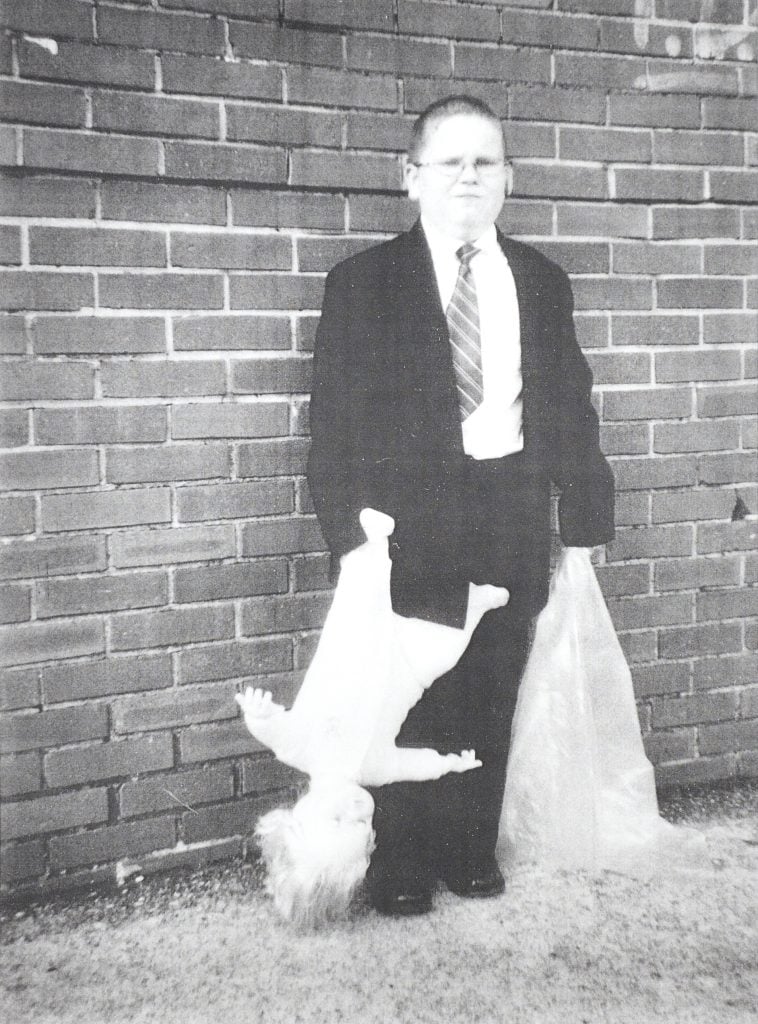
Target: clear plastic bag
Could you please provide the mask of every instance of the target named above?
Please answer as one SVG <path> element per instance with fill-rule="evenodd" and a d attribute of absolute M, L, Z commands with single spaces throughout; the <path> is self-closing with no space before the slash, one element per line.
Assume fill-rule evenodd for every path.
<path fill-rule="evenodd" d="M 695 831 L 671 825 L 659 816 L 653 769 L 644 753 L 630 673 L 586 549 L 564 549 L 552 581 L 548 604 L 537 619 L 534 640 L 520 688 L 513 725 L 498 849 L 507 867 L 524 861 L 563 867 L 643 873 L 672 862 L 702 865 L 708 862 L 703 837 Z"/>

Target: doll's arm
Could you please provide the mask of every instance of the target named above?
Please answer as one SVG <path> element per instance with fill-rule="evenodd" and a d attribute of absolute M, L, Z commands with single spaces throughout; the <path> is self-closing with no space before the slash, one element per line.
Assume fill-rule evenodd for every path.
<path fill-rule="evenodd" d="M 252 735 L 275 753 L 277 757 L 289 763 L 287 756 L 292 745 L 292 729 L 290 715 L 282 705 L 273 702 L 272 695 L 269 691 L 247 687 L 244 693 L 237 693 L 234 698 L 242 710 L 246 726 Z"/>
<path fill-rule="evenodd" d="M 475 750 L 465 750 L 458 754 L 442 754 L 430 748 L 399 748 L 394 745 L 380 754 L 369 754 L 361 769 L 359 781 L 361 785 L 378 786 L 400 781 L 424 781 L 437 779 L 449 773 L 461 773 L 481 766 L 482 762 L 475 758 Z"/>

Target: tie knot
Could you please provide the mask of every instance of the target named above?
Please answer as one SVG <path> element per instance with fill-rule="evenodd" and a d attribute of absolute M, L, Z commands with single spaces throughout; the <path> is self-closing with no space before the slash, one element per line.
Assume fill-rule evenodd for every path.
<path fill-rule="evenodd" d="M 479 251 L 472 243 L 464 243 L 456 252 L 457 258 L 464 267 L 468 267 L 475 254 Z"/>

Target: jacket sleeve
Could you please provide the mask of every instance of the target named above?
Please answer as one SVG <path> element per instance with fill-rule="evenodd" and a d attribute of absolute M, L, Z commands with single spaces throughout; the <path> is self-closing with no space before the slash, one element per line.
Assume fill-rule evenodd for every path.
<path fill-rule="evenodd" d="M 588 547 L 609 542 L 614 536 L 614 481 L 612 471 L 600 449 L 598 416 L 591 402 L 592 373 L 576 339 L 573 321 L 573 297 L 567 276 L 561 271 L 557 282 L 560 334 L 557 428 L 557 442 L 551 476 L 560 493 L 558 507 L 560 536 L 565 546 Z"/>

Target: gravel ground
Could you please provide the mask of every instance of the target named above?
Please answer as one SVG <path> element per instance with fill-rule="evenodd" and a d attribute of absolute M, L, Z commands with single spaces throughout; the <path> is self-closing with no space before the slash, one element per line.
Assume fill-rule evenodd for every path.
<path fill-rule="evenodd" d="M 664 797 L 660 809 L 669 820 L 691 824 L 705 834 L 712 865 L 688 871 L 674 869 L 655 879 L 635 879 L 620 875 L 522 869 L 510 877 L 506 895 L 492 901 L 463 901 L 441 892 L 432 916 L 406 921 L 385 920 L 359 906 L 349 921 L 314 935 L 297 935 L 278 921 L 261 891 L 258 867 L 240 862 L 132 882 L 117 891 L 73 895 L 19 908 L 8 906 L 0 917 L 0 990 L 3 994 L 1 1018 L 9 1024 L 154 1024 L 252 1024 L 334 1024 L 506 1024 L 753 1024 L 758 1017 L 758 782 L 739 786 L 696 791 Z"/>

